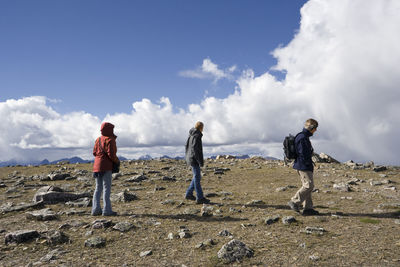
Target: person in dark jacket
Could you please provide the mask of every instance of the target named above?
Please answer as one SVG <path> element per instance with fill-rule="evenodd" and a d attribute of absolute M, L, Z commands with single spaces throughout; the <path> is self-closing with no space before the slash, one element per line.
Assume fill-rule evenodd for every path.
<path fill-rule="evenodd" d="M 314 134 L 317 129 L 318 125 L 317 121 L 313 119 L 308 119 L 305 123 L 304 129 L 296 136 L 295 141 L 295 146 L 297 157 L 292 168 L 296 169 L 301 179 L 302 186 L 295 195 L 288 203 L 289 207 L 294 211 L 299 212 L 299 207 L 302 203 L 304 208 L 303 215 L 319 215 L 318 211 L 314 210 L 313 207 L 312 196 L 311 196 L 314 186 L 313 177 L 314 165 L 312 159 L 313 152 L 313 148 L 309 139 Z"/>
<path fill-rule="evenodd" d="M 112 171 L 112 167 L 113 163 L 119 163 L 119 160 L 116 154 L 117 150 L 116 143 L 116 138 L 118 137 L 113 134 L 114 125 L 105 121 L 101 126 L 101 136 L 97 138 L 93 149 L 93 154 L 95 157 L 93 168 L 93 175 L 96 180 L 96 188 L 93 197 L 92 212 L 90 213 L 94 216 L 102 215 L 105 216 L 114 216 L 118 213 L 112 211 L 110 197 L 111 189 Z M 103 201 L 104 206 L 102 211 L 100 204 L 100 198 L 103 191 L 104 186 Z"/>
<path fill-rule="evenodd" d="M 186 143 L 185 150 L 185 158 L 188 165 L 191 166 L 193 174 L 193 178 L 186 192 L 185 198 L 189 200 L 195 200 L 199 204 L 208 203 L 211 201 L 205 198 L 203 194 L 202 188 L 200 183 L 201 177 L 201 171 L 200 167 L 204 167 L 203 149 L 202 144 L 202 140 L 204 125 L 202 122 L 197 122 L 194 127 L 189 132 L 189 136 Z M 193 196 L 194 189 L 196 192 L 197 199 Z"/>

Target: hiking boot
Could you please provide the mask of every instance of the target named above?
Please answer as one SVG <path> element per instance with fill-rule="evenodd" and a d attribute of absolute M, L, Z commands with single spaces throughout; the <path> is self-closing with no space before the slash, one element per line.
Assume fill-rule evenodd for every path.
<path fill-rule="evenodd" d="M 289 200 L 288 205 L 290 208 L 292 210 L 296 212 L 299 212 L 299 206 L 293 202 L 291 200 L 290 202 Z"/>
<path fill-rule="evenodd" d="M 195 202 L 198 204 L 209 204 L 210 202 L 210 200 L 206 198 L 201 198 L 203 199 L 199 199 Z"/>
<path fill-rule="evenodd" d="M 307 209 L 303 211 L 302 215 L 304 216 L 308 216 L 319 215 L 319 212 L 313 209 Z"/>
<path fill-rule="evenodd" d="M 193 201 L 197 199 L 192 195 L 188 195 L 190 196 L 185 196 L 185 199 L 188 200 L 193 200 Z"/>

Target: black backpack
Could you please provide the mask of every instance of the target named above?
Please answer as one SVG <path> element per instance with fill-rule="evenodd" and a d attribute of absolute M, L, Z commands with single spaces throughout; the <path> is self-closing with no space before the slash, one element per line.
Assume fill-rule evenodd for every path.
<path fill-rule="evenodd" d="M 293 160 L 297 158 L 297 155 L 295 145 L 295 138 L 296 138 L 298 134 L 295 136 L 289 134 L 289 136 L 286 136 L 283 142 L 283 147 L 285 158 L 285 160 Z"/>

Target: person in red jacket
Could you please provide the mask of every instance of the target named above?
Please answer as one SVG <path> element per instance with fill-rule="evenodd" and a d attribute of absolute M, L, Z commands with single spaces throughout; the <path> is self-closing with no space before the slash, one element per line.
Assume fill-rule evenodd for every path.
<path fill-rule="evenodd" d="M 112 211 L 110 197 L 111 191 L 112 169 L 113 162 L 119 164 L 119 160 L 116 154 L 117 150 L 116 141 L 117 136 L 113 134 L 114 125 L 105 121 L 101 126 L 101 136 L 97 138 L 93 149 L 93 154 L 95 157 L 93 168 L 93 175 L 96 180 L 96 188 L 93 196 L 92 215 L 95 216 L 101 215 L 106 216 L 114 216 L 118 213 Z M 103 210 L 101 209 L 100 202 L 101 195 L 103 191 L 104 186 L 103 201 Z"/>

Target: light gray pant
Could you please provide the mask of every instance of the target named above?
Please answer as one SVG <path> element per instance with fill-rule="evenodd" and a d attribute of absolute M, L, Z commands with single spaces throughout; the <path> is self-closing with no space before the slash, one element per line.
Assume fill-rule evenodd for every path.
<path fill-rule="evenodd" d="M 297 192 L 294 197 L 292 197 L 291 201 L 297 205 L 299 205 L 299 206 L 303 203 L 304 210 L 308 209 L 312 209 L 313 208 L 313 204 L 311 195 L 314 188 L 313 176 L 313 172 L 311 171 L 298 171 L 298 173 L 301 179 L 302 185 L 302 186 Z"/>
<path fill-rule="evenodd" d="M 95 178 L 96 180 L 96 188 L 93 197 L 92 215 L 98 215 L 102 213 L 104 215 L 109 215 L 112 211 L 110 198 L 111 188 L 112 173 L 111 171 L 107 171 L 101 176 L 97 178 Z M 100 205 L 100 200 L 102 192 L 103 192 L 103 207 L 104 205 L 103 212 Z M 103 190 L 104 187 L 104 192 Z"/>

